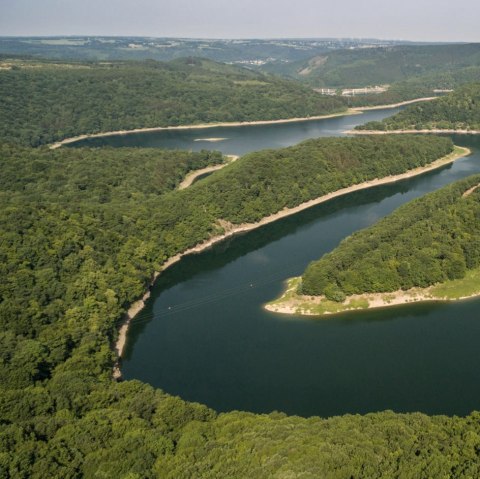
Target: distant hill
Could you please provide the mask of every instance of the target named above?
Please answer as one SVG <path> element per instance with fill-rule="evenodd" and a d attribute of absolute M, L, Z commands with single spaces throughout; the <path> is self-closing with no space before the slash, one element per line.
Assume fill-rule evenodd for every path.
<path fill-rule="evenodd" d="M 439 89 L 447 92 L 468 83 L 474 82 L 480 80 L 480 65 L 433 73 L 427 75 L 411 78 L 407 80 L 393 83 L 386 92 L 379 94 L 360 95 L 347 98 L 347 104 L 352 107 L 382 105 L 396 103 L 417 98 L 436 96 Z"/>
<path fill-rule="evenodd" d="M 389 104 L 431 95 L 434 89 L 451 89 L 480 78 L 480 44 L 417 44 L 369 39 L 264 39 L 222 40 L 125 37 L 0 37 L 0 58 L 8 59 L 14 55 L 39 59 L 44 58 L 66 61 L 114 61 L 151 60 L 168 61 L 186 57 L 203 58 L 244 67 L 254 71 L 281 76 L 304 83 L 308 88 L 357 88 L 376 85 L 391 85 L 385 93 L 353 96 L 346 99 L 348 105 L 354 107 Z"/>
<path fill-rule="evenodd" d="M 325 97 L 296 82 L 237 67 L 197 58 L 178 59 L 171 62 L 75 62 L 65 63 L 35 60 L 4 59 L 0 63 L 0 139 L 35 146 L 82 134 L 128 129 L 214 122 L 265 120 L 312 116 L 344 111 L 346 107 L 342 99 Z"/>
<path fill-rule="evenodd" d="M 480 83 L 473 83 L 459 87 L 456 91 L 434 101 L 413 105 L 395 115 L 380 122 L 372 122 L 356 127 L 360 130 L 382 130 L 386 131 L 397 130 L 430 130 L 434 129 L 463 130 L 480 130 Z"/>
<path fill-rule="evenodd" d="M 152 59 L 164 61 L 188 56 L 201 57 L 223 62 L 236 62 L 254 65 L 265 62 L 280 61 L 297 61 L 337 49 L 392 45 L 407 42 L 367 39 L 206 39 L 134 37 L 68 36 L 66 37 L 0 37 L 0 54 L 30 55 L 43 58 L 67 60 L 133 60 Z"/>
<path fill-rule="evenodd" d="M 338 50 L 295 62 L 271 64 L 264 66 L 263 70 L 292 77 L 315 87 L 329 87 L 333 88 L 350 87 L 362 87 L 372 85 L 388 84 L 442 72 L 451 72 L 471 66 L 480 66 L 480 43 L 474 44 L 418 45 L 406 45 L 375 48 L 365 48 Z"/>

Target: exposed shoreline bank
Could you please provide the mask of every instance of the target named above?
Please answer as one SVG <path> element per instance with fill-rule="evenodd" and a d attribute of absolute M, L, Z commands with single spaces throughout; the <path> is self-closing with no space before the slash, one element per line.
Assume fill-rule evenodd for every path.
<path fill-rule="evenodd" d="M 302 277 L 296 277 L 287 280 L 287 287 L 283 294 L 278 299 L 264 305 L 264 309 L 280 314 L 314 316 L 322 317 L 354 311 L 365 311 L 374 309 L 405 305 L 414 303 L 435 302 L 449 302 L 470 299 L 480 296 L 480 291 L 468 295 L 451 298 L 435 294 L 436 285 L 425 288 L 413 288 L 409 290 L 400 290 L 392 292 L 372 293 L 349 295 L 343 303 L 337 303 L 328 300 L 323 296 L 306 296 L 297 294 L 296 289 Z"/>
<path fill-rule="evenodd" d="M 413 177 L 445 166 L 472 152 L 467 148 L 456 146 L 454 151 L 445 157 L 440 158 L 425 166 L 406 171 L 405 173 L 372 180 L 341 189 L 303 203 L 295 207 L 282 210 L 255 223 L 235 225 L 231 224 L 225 224 L 225 232 L 221 235 L 213 237 L 172 257 L 162 265 L 162 272 L 188 255 L 202 252 L 216 244 L 228 238 L 238 234 L 250 231 L 330 200 L 337 197 L 357 191 L 381 185 L 392 183 Z M 136 314 L 140 312 L 151 293 L 148 291 L 143 297 L 132 304 L 128 310 L 120 327 L 117 340 L 114 345 L 114 349 L 120 359 L 125 348 L 129 325 Z M 114 367 L 114 378 L 122 377 L 118 360 Z M 150 287 L 154 283 L 160 272 L 155 272 L 150 283 Z"/>
<path fill-rule="evenodd" d="M 430 101 L 440 98 L 437 96 L 433 97 L 426 97 L 409 100 L 407 100 L 393 104 L 384 105 L 380 105 L 360 107 L 354 107 L 351 109 L 362 111 L 380 110 L 381 109 L 395 108 L 412 104 L 419 102 Z"/>
<path fill-rule="evenodd" d="M 348 130 L 344 132 L 345 134 L 358 135 L 375 135 L 398 134 L 443 134 L 471 134 L 473 135 L 480 134 L 480 130 L 472 130 L 440 129 L 432 129 L 410 130 L 406 129 L 404 130 L 391 130 L 387 131 L 381 130 Z"/>
<path fill-rule="evenodd" d="M 192 184 L 198 177 L 203 175 L 207 173 L 212 173 L 215 171 L 222 169 L 226 166 L 237 160 L 240 157 L 236 155 L 224 155 L 228 158 L 228 162 L 223 163 L 206 167 L 199 170 L 194 170 L 190 172 L 186 175 L 184 179 L 179 185 L 177 189 L 182 190 L 192 185 Z"/>

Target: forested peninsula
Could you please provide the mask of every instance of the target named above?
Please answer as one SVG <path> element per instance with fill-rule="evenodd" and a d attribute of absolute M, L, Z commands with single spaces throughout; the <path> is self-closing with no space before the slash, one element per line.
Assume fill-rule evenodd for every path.
<path fill-rule="evenodd" d="M 356 233 L 346 239 L 334 250 L 308 266 L 301 278 L 290 280 L 285 294 L 278 300 L 268 304 L 267 309 L 279 312 L 321 315 L 349 310 L 392 305 L 418 301 L 460 299 L 480 294 L 480 175 L 474 175 L 404 205 L 374 225 Z"/>
<path fill-rule="evenodd" d="M 395 115 L 378 122 L 370 122 L 356 127 L 354 133 L 393 132 L 439 132 L 444 131 L 448 132 L 471 133 L 480 132 L 480 83 L 473 83 L 460 87 L 455 91 L 433 101 L 411 105 Z"/>
<path fill-rule="evenodd" d="M 223 162 L 220 154 L 172 152 L 144 149 L 64 149 L 32 148 L 3 144 L 0 150 L 1 241 L 0 249 L 2 281 L 0 285 L 0 475 L 5 478 L 84 477 L 155 477 L 178 478 L 269 477 L 281 475 L 385 477 L 400 469 L 413 476 L 424 470 L 478 472 L 476 453 L 478 445 L 478 413 L 464 418 L 429 417 L 422 414 L 401 415 L 386 413 L 330 419 L 289 417 L 280 413 L 265 415 L 235 412 L 220 415 L 202 405 L 183 401 L 137 381 L 114 382 L 111 375 L 115 357 L 111 347 L 123 312 L 144 293 L 153 275 L 174 255 L 246 223 L 257 223 L 264 217 L 345 187 L 429 165 L 454 151 L 450 139 L 433 137 L 383 137 L 311 139 L 293 147 L 249 154 L 184 190 L 174 190 L 188 171 Z M 278 459 L 265 462 L 265 455 Z"/>
<path fill-rule="evenodd" d="M 300 118 L 343 112 L 348 109 L 341 98 L 323 96 L 296 82 L 234 66 L 196 58 L 181 59 L 168 62 L 145 61 L 141 62 L 61 62 L 0 58 L 0 131 L 3 140 L 34 147 L 81 135 L 123 130 L 221 122 L 230 122 Z"/>

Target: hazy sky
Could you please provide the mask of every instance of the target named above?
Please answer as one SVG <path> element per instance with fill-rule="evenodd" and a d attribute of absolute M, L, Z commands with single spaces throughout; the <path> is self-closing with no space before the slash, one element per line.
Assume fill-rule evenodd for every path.
<path fill-rule="evenodd" d="M 480 41 L 480 0 L 331 0 L 87 0 L 0 0 L 0 35 L 109 35 L 128 36 L 232 38 L 315 37 L 365 37 L 433 41 Z"/>

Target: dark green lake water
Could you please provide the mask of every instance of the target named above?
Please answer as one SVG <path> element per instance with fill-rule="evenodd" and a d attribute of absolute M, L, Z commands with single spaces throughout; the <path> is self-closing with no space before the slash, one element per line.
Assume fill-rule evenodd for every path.
<path fill-rule="evenodd" d="M 200 402 L 220 411 L 239 409 L 257 412 L 282 411 L 303 416 L 369 412 L 390 409 L 399 412 L 414 411 L 463 415 L 480 408 L 480 299 L 451 303 L 421 304 L 346 314 L 324 320 L 274 314 L 262 309 L 262 305 L 280 293 L 285 279 L 302 273 L 308 263 L 331 250 L 346 236 L 373 223 L 407 201 L 468 175 L 480 172 L 480 138 L 457 136 L 454 142 L 473 148 L 473 155 L 439 171 L 396 184 L 351 194 L 225 242 L 204 253 L 186 258 L 162 274 L 154 287 L 151 299 L 132 324 L 122 368 L 126 379 L 137 378 L 185 399 Z M 240 128 L 230 134 L 238 146 L 227 153 L 242 153 L 251 149 L 296 143 L 311 131 L 314 136 L 340 134 L 342 130 L 360 122 L 359 116 L 307 124 L 294 124 L 255 129 Z M 364 114 L 361 122 L 385 116 L 386 112 Z M 186 146 L 181 131 L 178 145 Z M 211 130 L 209 136 L 228 136 Z M 121 144 L 133 140 L 122 136 Z"/>
<path fill-rule="evenodd" d="M 399 110 L 398 109 L 371 111 L 361 115 L 338 117 L 326 120 L 321 120 L 281 124 L 259 125 L 246 125 L 238 127 L 218 127 L 189 130 L 169 130 L 121 135 L 114 135 L 106 137 L 92 138 L 67 145 L 73 147 L 89 146 L 96 147 L 104 146 L 123 147 L 158 147 L 170 149 L 183 149 L 197 151 L 204 149 L 215 149 L 227 154 L 242 155 L 249 152 L 269 148 L 279 148 L 289 146 L 309 138 L 325 136 L 340 136 L 344 130 L 352 129 L 355 125 L 368 121 L 379 120 Z M 219 142 L 204 141 L 208 138 L 226 138 Z"/>

